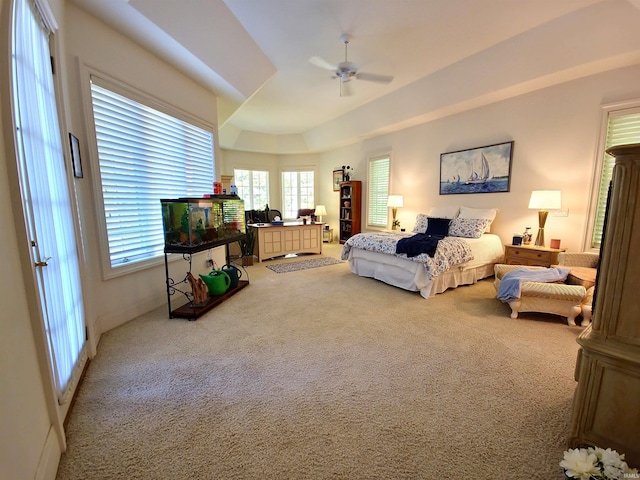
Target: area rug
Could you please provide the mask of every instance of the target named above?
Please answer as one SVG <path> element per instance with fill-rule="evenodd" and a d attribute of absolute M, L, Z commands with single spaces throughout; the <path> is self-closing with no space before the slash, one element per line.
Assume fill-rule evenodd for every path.
<path fill-rule="evenodd" d="M 316 258 L 306 259 L 293 262 L 268 265 L 267 268 L 277 273 L 285 273 L 309 269 L 342 263 L 341 261 L 330 257 L 320 257 Z"/>

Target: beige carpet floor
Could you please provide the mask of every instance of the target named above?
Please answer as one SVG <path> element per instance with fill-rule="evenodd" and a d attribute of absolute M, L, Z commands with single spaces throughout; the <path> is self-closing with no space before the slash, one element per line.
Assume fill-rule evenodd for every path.
<path fill-rule="evenodd" d="M 68 449 L 61 459 L 57 480 L 128 479 L 563 479 L 558 463 L 565 449 L 574 387 L 573 371 L 578 347 L 575 340 L 581 329 L 568 327 L 560 317 L 528 313 L 515 320 L 509 317 L 509 307 L 496 300 L 491 279 L 449 291 L 430 299 L 351 274 L 347 263 L 282 274 L 268 270 L 263 262 L 247 268 L 251 285 L 196 321 L 169 319 L 164 306 L 104 334 L 87 372 L 68 424 Z M 340 245 L 325 245 L 323 255 L 339 257 Z"/>

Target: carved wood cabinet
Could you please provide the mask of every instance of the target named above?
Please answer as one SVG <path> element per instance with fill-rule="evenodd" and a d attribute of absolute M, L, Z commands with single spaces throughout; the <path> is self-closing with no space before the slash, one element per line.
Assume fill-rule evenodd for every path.
<path fill-rule="evenodd" d="M 569 445 L 573 447 L 590 445 L 614 449 L 626 455 L 627 462 L 633 467 L 640 467 L 640 302 L 638 292 L 640 285 L 640 182 L 640 144 L 613 147 L 606 152 L 616 158 L 610 193 L 597 280 L 592 325 L 586 328 L 577 340 L 581 347 L 576 367 L 577 386 L 574 400 Z"/>

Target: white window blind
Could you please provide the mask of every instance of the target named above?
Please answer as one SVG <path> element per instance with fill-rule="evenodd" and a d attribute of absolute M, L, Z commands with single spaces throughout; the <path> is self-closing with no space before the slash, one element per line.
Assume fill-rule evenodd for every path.
<path fill-rule="evenodd" d="M 386 156 L 369 159 L 368 190 L 368 226 L 383 227 L 388 227 L 388 215 L 387 198 L 389 194 L 390 158 L 387 154 Z"/>
<path fill-rule="evenodd" d="M 636 143 L 640 143 L 640 107 L 638 108 L 609 112 L 608 122 L 605 145 L 605 150 L 613 146 Z M 600 244 L 603 232 L 607 197 L 609 184 L 612 178 L 613 168 L 615 162 L 614 158 L 602 151 L 603 159 L 598 191 L 597 204 L 591 241 L 591 248 L 600 248 Z"/>
<path fill-rule="evenodd" d="M 315 208 L 314 191 L 315 191 L 314 178 L 314 171 L 284 171 L 282 175 L 283 207 L 283 212 L 284 218 L 293 219 L 297 218 L 299 209 L 310 209 Z"/>
<path fill-rule="evenodd" d="M 243 199 L 245 210 L 257 210 L 264 209 L 269 203 L 269 172 L 252 170 L 234 169 L 234 183 L 237 188 L 239 197 Z"/>
<path fill-rule="evenodd" d="M 113 268 L 158 257 L 163 254 L 164 244 L 160 198 L 198 197 L 211 192 L 214 175 L 213 135 L 211 131 L 150 107 L 115 91 L 117 87 L 100 78 L 92 77 L 91 88 L 100 170 L 100 176 L 110 264 Z"/>

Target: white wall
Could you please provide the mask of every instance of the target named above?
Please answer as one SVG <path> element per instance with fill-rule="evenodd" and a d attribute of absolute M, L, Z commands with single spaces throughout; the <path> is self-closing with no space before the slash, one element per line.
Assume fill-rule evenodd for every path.
<path fill-rule="evenodd" d="M 157 266 L 125 276 L 104 280 L 99 254 L 94 194 L 101 195 L 92 180 L 98 171 L 97 161 L 87 143 L 88 133 L 83 111 L 88 99 L 82 97 L 82 82 L 87 82 L 88 78 L 81 78 L 80 64 L 100 71 L 181 109 L 214 126 L 214 137 L 217 138 L 217 115 L 215 95 L 150 53 L 68 2 L 66 11 L 67 19 L 66 43 L 69 92 L 75 92 L 70 98 L 74 132 L 80 140 L 85 177 L 75 181 L 80 208 L 81 223 L 83 227 L 85 266 L 90 307 L 88 320 L 98 335 L 139 315 L 166 303 L 164 262 L 159 262 Z M 185 265 L 181 260 L 170 264 L 170 274 L 177 282 L 185 276 Z M 206 262 L 206 251 L 194 257 L 194 274 L 207 271 Z M 220 267 L 224 262 L 224 247 L 214 249 L 214 258 Z M 221 168 L 216 164 L 218 175 Z"/>
<path fill-rule="evenodd" d="M 268 165 L 272 181 L 271 189 L 272 205 L 276 207 L 280 199 L 278 170 L 285 165 L 316 164 L 318 173 L 317 203 L 326 204 L 328 215 L 322 219 L 337 229 L 339 209 L 338 192 L 332 191 L 332 170 L 348 164 L 356 170 L 351 179 L 363 180 L 363 208 L 366 208 L 367 158 L 392 153 L 391 178 L 391 193 L 404 195 L 404 207 L 397 211 L 401 226 L 411 230 L 417 213 L 426 213 L 432 206 L 459 205 L 482 208 L 496 207 L 500 210 L 491 230 L 509 244 L 514 232 L 522 233 L 526 226 L 531 226 L 535 235 L 538 225 L 537 211 L 527 209 L 531 190 L 556 189 L 562 191 L 562 209 L 570 212 L 566 218 L 549 215 L 545 229 L 547 245 L 551 238 L 559 238 L 562 246 L 574 251 L 581 251 L 588 242 L 586 234 L 593 176 L 595 171 L 603 105 L 640 98 L 640 66 L 636 65 L 586 77 L 512 98 L 330 151 L 305 156 L 264 154 L 224 151 L 225 169 L 232 174 L 234 166 L 262 168 Z M 504 142 L 515 141 L 512 166 L 510 192 L 501 193 L 439 196 L 440 153 Z M 363 216 L 362 228 L 366 231 L 366 220 Z"/>
<path fill-rule="evenodd" d="M 640 98 L 640 65 L 596 75 L 541 90 L 386 135 L 382 135 L 351 146 L 321 154 L 321 164 L 327 166 L 323 174 L 323 184 L 330 185 L 331 177 L 328 166 L 348 163 L 356 168 L 355 179 L 366 180 L 366 158 L 388 152 L 392 152 L 391 192 L 404 195 L 404 207 L 398 210 L 401 226 L 411 230 L 417 213 L 426 213 L 430 207 L 453 204 L 474 207 L 496 207 L 501 209 L 491 230 L 509 243 L 513 233 L 524 231 L 525 226 L 532 226 L 535 234 L 538 225 L 537 212 L 527 208 L 531 191 L 535 189 L 557 189 L 562 191 L 562 208 L 570 210 L 568 217 L 548 217 L 545 232 L 545 239 L 560 238 L 563 246 L 579 252 L 583 247 L 602 116 L 601 104 Z M 482 146 L 511 140 L 515 141 L 510 192 L 489 194 L 439 195 L 439 162 L 441 153 Z M 323 188 L 320 199 L 328 208 L 327 221 L 336 228 L 338 212 L 338 194 Z M 366 181 L 363 195 L 366 200 Z"/>

